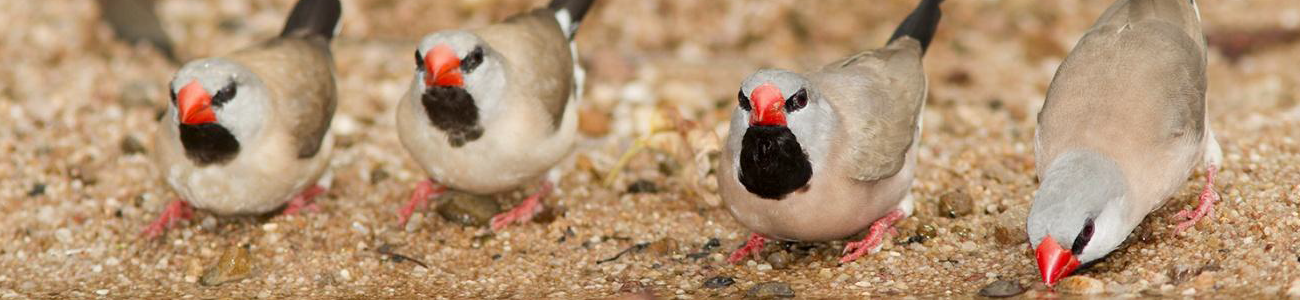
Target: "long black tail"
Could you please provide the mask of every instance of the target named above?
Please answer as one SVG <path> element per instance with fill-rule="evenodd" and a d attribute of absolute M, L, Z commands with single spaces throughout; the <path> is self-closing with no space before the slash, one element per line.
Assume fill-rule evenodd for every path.
<path fill-rule="evenodd" d="M 328 40 L 332 39 L 339 24 L 342 10 L 339 0 L 300 0 L 294 6 L 281 34 L 282 37 L 299 37 L 320 36 Z"/>
<path fill-rule="evenodd" d="M 898 38 L 905 36 L 911 37 L 919 41 L 922 47 L 923 54 L 925 50 L 927 50 L 937 28 L 941 15 L 940 5 L 944 0 L 922 0 L 917 7 L 899 26 L 889 40 L 891 43 Z"/>
<path fill-rule="evenodd" d="M 581 21 L 595 0 L 553 0 L 548 6 L 548 8 L 555 11 L 557 20 L 565 30 L 566 37 L 572 40 L 574 37 Z"/>

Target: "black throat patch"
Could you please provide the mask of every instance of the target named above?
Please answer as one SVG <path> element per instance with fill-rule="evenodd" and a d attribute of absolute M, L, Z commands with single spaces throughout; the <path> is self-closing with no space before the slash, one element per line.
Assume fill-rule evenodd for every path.
<path fill-rule="evenodd" d="M 751 126 L 745 131 L 739 158 L 740 169 L 738 174 L 739 180 L 748 191 L 766 199 L 781 200 L 785 195 L 807 186 L 812 174 L 811 163 L 790 128 L 782 126 Z"/>
<path fill-rule="evenodd" d="M 458 87 L 430 87 L 425 90 L 422 96 L 421 102 L 432 125 L 447 134 L 449 144 L 453 147 L 460 147 L 469 142 L 474 141 L 481 137 L 484 130 L 478 122 L 479 118 L 478 109 L 471 96 L 465 89 Z"/>
<path fill-rule="evenodd" d="M 185 149 L 187 157 L 200 166 L 225 163 L 236 157 L 240 149 L 239 143 L 231 133 L 223 126 L 213 123 L 191 125 L 179 124 L 180 139 Z"/>

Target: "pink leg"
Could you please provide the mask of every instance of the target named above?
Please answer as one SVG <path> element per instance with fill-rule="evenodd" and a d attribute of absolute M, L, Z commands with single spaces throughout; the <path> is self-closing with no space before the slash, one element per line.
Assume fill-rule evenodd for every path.
<path fill-rule="evenodd" d="M 410 199 L 406 205 L 399 210 L 399 227 L 404 227 L 413 213 L 419 208 L 426 206 L 429 199 L 437 197 L 446 191 L 446 187 L 436 184 L 431 178 L 418 183 Z"/>
<path fill-rule="evenodd" d="M 847 263 L 867 254 L 882 243 L 886 232 L 896 232 L 892 225 L 906 216 L 902 211 L 897 209 L 892 211 L 872 224 L 867 235 L 862 241 L 848 243 L 841 254 L 847 254 L 840 259 L 840 263 Z"/>
<path fill-rule="evenodd" d="M 744 260 L 746 256 L 756 255 L 762 251 L 765 246 L 766 238 L 757 233 L 752 233 L 750 237 L 744 245 L 731 254 L 728 258 L 728 263 L 734 264 Z"/>
<path fill-rule="evenodd" d="M 182 200 L 175 200 L 170 202 L 158 218 L 145 229 L 141 234 L 147 239 L 153 239 L 160 235 L 173 226 L 175 222 L 183 219 L 186 220 L 191 219 L 193 215 L 193 210 L 188 203 Z"/>
<path fill-rule="evenodd" d="M 1210 214 L 1213 210 L 1213 204 L 1220 199 L 1218 194 L 1214 189 L 1214 178 L 1217 173 L 1217 166 L 1210 166 L 1207 171 L 1206 184 L 1199 198 L 1200 204 L 1193 210 L 1184 210 L 1178 213 L 1175 217 L 1177 219 L 1184 219 L 1185 221 L 1179 223 L 1176 228 L 1175 234 L 1179 234 L 1189 228 L 1193 226 L 1203 217 Z"/>
<path fill-rule="evenodd" d="M 319 211 L 319 207 L 314 203 L 314 198 L 326 192 L 324 188 L 318 185 L 313 185 L 305 190 L 301 193 L 293 198 L 287 205 L 281 214 L 288 215 L 294 215 L 303 210 L 314 212 Z"/>
<path fill-rule="evenodd" d="M 548 181 L 543 183 L 543 185 L 540 190 L 527 198 L 522 203 L 508 211 L 494 216 L 491 220 L 491 228 L 494 232 L 499 231 L 512 223 L 522 223 L 530 221 L 532 218 L 542 211 L 543 207 L 541 202 L 541 198 L 548 194 L 553 188 L 553 184 Z"/>

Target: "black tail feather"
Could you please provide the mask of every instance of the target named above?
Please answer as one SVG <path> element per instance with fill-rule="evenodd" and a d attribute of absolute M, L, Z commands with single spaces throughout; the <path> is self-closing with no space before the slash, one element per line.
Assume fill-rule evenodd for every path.
<path fill-rule="evenodd" d="M 300 0 L 294 6 L 281 34 L 282 37 L 299 37 L 318 36 L 323 37 L 327 40 L 332 39 L 341 17 L 341 3 L 337 0 Z"/>
<path fill-rule="evenodd" d="M 892 42 L 897 39 L 904 36 L 911 37 L 919 41 L 922 47 L 922 54 L 926 51 L 933 37 L 942 14 L 940 9 L 940 5 L 944 0 L 922 0 L 915 10 L 901 23 L 892 36 L 889 41 Z"/>
<path fill-rule="evenodd" d="M 573 38 L 581 21 L 595 0 L 553 0 L 548 6 L 548 8 L 557 12 L 563 10 L 567 12 L 570 18 L 570 24 L 566 24 L 569 32 L 565 32 L 567 37 L 571 39 Z"/>

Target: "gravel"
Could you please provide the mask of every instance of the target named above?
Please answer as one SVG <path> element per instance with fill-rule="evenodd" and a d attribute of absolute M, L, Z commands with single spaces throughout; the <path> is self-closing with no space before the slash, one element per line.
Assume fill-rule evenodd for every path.
<path fill-rule="evenodd" d="M 337 136 L 330 192 L 317 200 L 321 212 L 292 216 L 217 216 L 201 211 L 156 241 L 143 241 L 138 234 L 176 195 L 157 176 L 149 160 L 158 118 L 167 100 L 165 85 L 178 67 L 156 51 L 116 41 L 89 1 L 0 1 L 0 19 L 13 26 L 0 39 L 0 133 L 0 240 L 0 295 L 33 298 L 108 298 L 450 298 L 602 298 L 619 295 L 696 298 L 740 298 L 761 282 L 783 282 L 800 297 L 969 297 L 997 278 L 1028 283 L 1024 297 L 1047 297 L 1021 230 L 1035 189 L 1033 141 L 1035 117 L 1056 66 L 1110 1 L 947 1 L 940 29 L 925 59 L 930 85 L 913 194 L 918 205 L 879 252 L 842 266 L 834 263 L 846 241 L 812 243 L 783 269 L 727 264 L 724 258 L 750 234 L 719 203 L 716 192 L 717 137 L 724 137 L 739 81 L 762 66 L 805 70 L 884 42 L 915 0 L 895 0 L 863 5 L 858 1 L 602 1 L 588 15 L 576 40 L 587 74 L 582 110 L 600 120 L 587 124 L 575 155 L 557 167 L 561 176 L 545 205 L 560 208 L 549 223 L 525 224 L 487 235 L 481 226 L 462 226 L 435 216 L 432 206 L 411 229 L 396 227 L 396 214 L 424 173 L 403 150 L 396 135 L 393 108 L 411 79 L 410 54 L 420 35 L 440 29 L 480 25 L 546 2 L 541 0 L 427 1 L 345 1 L 344 27 L 334 42 L 340 100 L 334 125 Z M 1271 297 L 1299 294 L 1300 184 L 1300 72 L 1294 67 L 1300 44 L 1290 37 L 1298 31 L 1294 0 L 1201 1 L 1212 52 L 1208 59 L 1210 121 L 1225 152 L 1224 169 L 1216 178 L 1222 199 L 1212 215 L 1182 235 L 1173 235 L 1174 213 L 1194 206 L 1205 176 L 1201 170 L 1138 227 L 1121 248 L 1083 272 L 1110 293 L 1132 296 Z M 277 34 L 293 0 L 257 1 L 157 0 L 160 17 L 182 60 L 225 53 Z M 230 249 L 244 244 L 256 269 L 246 279 L 201 287 L 199 278 Z M 629 254 L 607 263 L 595 262 L 667 237 L 679 242 L 661 255 Z M 942 196 L 956 191 L 970 198 L 971 213 L 950 218 L 940 208 Z M 394 251 L 427 264 L 399 263 L 376 250 L 383 245 L 403 245 Z M 716 289 L 691 288 L 719 275 L 734 278 L 733 286 Z M 653 183 L 655 193 L 627 193 L 637 179 Z M 500 196 L 503 208 L 518 202 L 531 188 Z M 640 139 L 645 147 L 619 165 L 621 155 Z M 700 247 L 712 237 L 723 247 Z"/>

